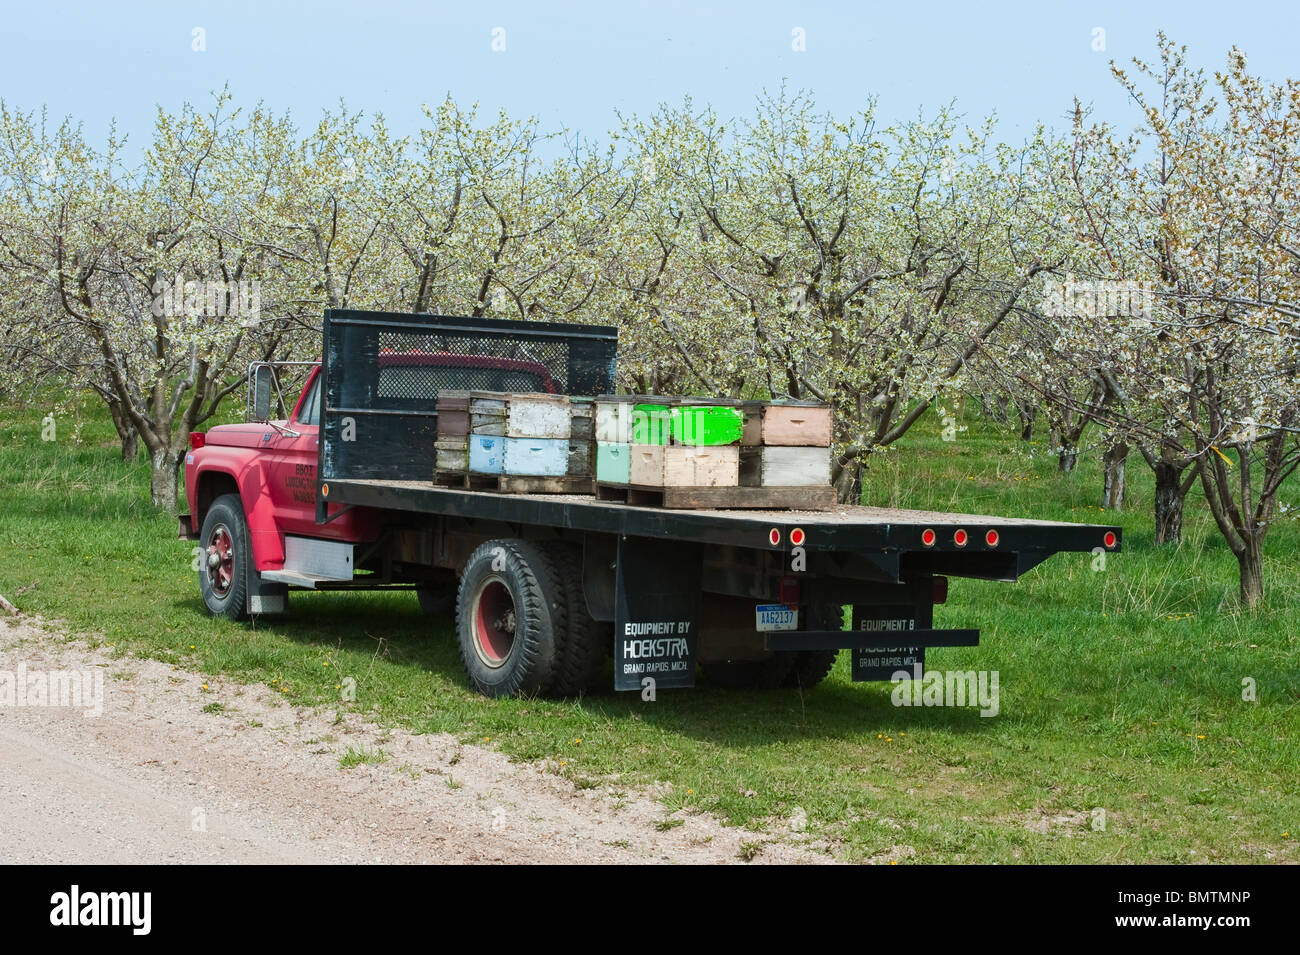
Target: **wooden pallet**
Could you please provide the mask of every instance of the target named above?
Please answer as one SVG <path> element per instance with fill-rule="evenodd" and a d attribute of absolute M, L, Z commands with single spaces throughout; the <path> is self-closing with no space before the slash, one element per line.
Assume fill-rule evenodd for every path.
<path fill-rule="evenodd" d="M 835 489 L 829 485 L 778 487 L 665 487 L 597 482 L 596 495 L 599 500 L 642 506 L 656 506 L 671 509 L 751 509 L 774 510 L 828 510 L 836 505 Z"/>
<path fill-rule="evenodd" d="M 437 471 L 434 476 L 434 483 L 448 487 L 469 490 L 516 494 L 593 494 L 593 479 L 588 476 L 555 476 L 497 475 L 468 472 L 449 472 Z"/>

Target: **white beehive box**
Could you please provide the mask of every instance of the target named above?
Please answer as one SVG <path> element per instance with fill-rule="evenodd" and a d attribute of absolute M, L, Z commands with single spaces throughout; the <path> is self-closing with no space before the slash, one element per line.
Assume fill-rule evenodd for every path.
<path fill-rule="evenodd" d="M 541 394 L 510 395 L 506 408 L 506 437 L 513 438 L 569 439 L 571 432 L 570 400 L 565 396 Z"/>
<path fill-rule="evenodd" d="M 830 447 L 776 447 L 746 448 L 742 459 L 740 483 L 746 486 L 785 487 L 825 485 L 830 484 Z"/>

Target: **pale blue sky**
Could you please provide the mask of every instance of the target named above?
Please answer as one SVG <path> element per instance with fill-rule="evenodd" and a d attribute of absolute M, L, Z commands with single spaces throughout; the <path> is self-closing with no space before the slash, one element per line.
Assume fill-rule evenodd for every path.
<path fill-rule="evenodd" d="M 1154 55 L 1157 29 L 1188 45 L 1194 63 L 1218 69 L 1233 42 L 1246 50 L 1251 69 L 1275 81 L 1297 73 L 1300 4 L 1280 2 L 1086 2 L 956 3 L 718 2 L 714 3 L 460 2 L 454 4 L 359 0 L 308 3 L 246 2 L 38 2 L 6 3 L 0 23 L 0 93 L 13 108 L 48 106 L 54 119 L 71 114 L 99 141 L 113 116 L 138 146 L 148 136 L 156 106 L 207 101 L 209 91 L 228 82 L 238 101 L 291 109 L 302 126 L 342 96 L 353 110 L 383 111 L 397 133 L 409 131 L 420 121 L 420 105 L 450 93 L 461 103 L 539 117 L 546 128 L 565 126 L 596 138 L 615 125 L 615 110 L 644 113 L 688 93 L 728 115 L 749 111 L 759 90 L 781 84 L 813 90 L 820 107 L 847 116 L 875 94 L 884 120 L 907 118 L 955 98 L 960 109 L 972 118 L 997 109 L 1003 138 L 1019 140 L 1039 118 L 1062 127 L 1073 96 L 1095 104 L 1098 115 L 1130 126 L 1134 116 L 1108 72 L 1107 60 Z M 205 30 L 206 51 L 192 50 L 195 27 Z M 493 29 L 504 28 L 505 51 L 493 52 Z M 804 30 L 806 51 L 792 50 L 793 29 Z M 1105 51 L 1093 51 L 1096 27 L 1105 29 Z"/>

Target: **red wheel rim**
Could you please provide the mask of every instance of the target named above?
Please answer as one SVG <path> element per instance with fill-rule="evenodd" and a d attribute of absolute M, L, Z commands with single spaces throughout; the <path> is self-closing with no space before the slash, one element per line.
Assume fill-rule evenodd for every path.
<path fill-rule="evenodd" d="M 474 628 L 474 642 L 476 653 L 484 664 L 493 668 L 500 668 L 509 656 L 514 643 L 517 620 L 514 601 L 507 586 L 500 578 L 490 577 L 481 586 L 476 597 L 472 617 Z"/>
<path fill-rule="evenodd" d="M 206 551 L 206 564 L 205 569 L 211 590 L 219 597 L 225 597 L 229 592 L 233 582 L 235 553 L 232 535 L 226 525 L 218 524 L 211 533 Z"/>

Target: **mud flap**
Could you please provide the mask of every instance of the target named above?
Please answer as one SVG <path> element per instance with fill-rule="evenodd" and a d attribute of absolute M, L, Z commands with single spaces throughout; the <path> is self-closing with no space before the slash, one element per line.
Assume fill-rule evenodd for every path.
<path fill-rule="evenodd" d="M 247 600 L 249 614 L 253 616 L 281 614 L 287 612 L 288 587 L 283 584 L 264 581 L 259 573 L 253 571 L 250 575 Z"/>
<path fill-rule="evenodd" d="M 634 690 L 694 687 L 697 626 L 701 602 L 702 552 L 700 546 L 673 541 L 622 537 L 618 544 L 615 590 L 615 690 Z"/>

